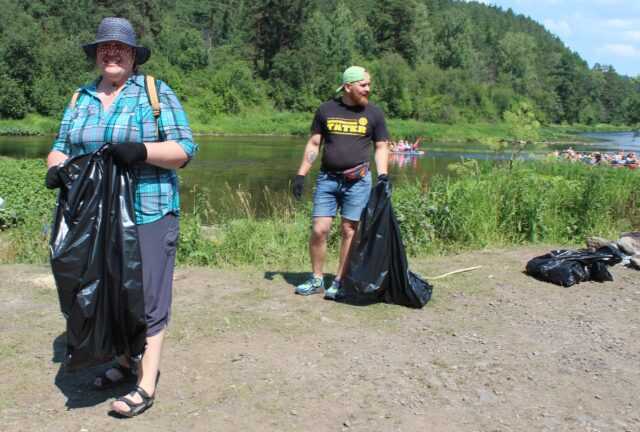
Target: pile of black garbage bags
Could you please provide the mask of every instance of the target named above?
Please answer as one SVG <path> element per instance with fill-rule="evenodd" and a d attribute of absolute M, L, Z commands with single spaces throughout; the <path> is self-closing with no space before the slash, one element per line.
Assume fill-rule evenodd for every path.
<path fill-rule="evenodd" d="M 615 242 L 595 237 L 587 239 L 587 248 L 579 250 L 554 250 L 546 254 L 532 259 L 526 264 L 526 273 L 540 280 L 567 287 L 586 281 L 594 281 L 598 282 L 613 281 L 613 277 L 608 268 L 620 263 L 633 268 L 640 269 L 640 233 L 634 232 L 623 234 L 619 240 Z"/>

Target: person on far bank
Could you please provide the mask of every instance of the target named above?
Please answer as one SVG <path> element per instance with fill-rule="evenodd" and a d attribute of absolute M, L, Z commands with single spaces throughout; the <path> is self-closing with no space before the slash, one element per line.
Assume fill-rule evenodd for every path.
<path fill-rule="evenodd" d="M 341 85 L 338 89 L 339 96 L 322 104 L 316 112 L 311 127 L 311 135 L 306 145 L 302 161 L 293 182 L 293 194 L 297 199 L 301 199 L 304 187 L 304 180 L 323 147 L 320 171 L 317 176 L 313 198 L 312 225 L 309 247 L 313 275 L 308 280 L 295 288 L 295 293 L 306 296 L 324 291 L 324 299 L 335 300 L 342 297 L 341 280 L 346 271 L 346 262 L 351 244 L 357 229 L 361 214 L 368 201 L 372 184 L 369 166 L 371 144 L 375 144 L 375 163 L 379 181 L 388 182 L 388 134 L 382 110 L 369 101 L 371 82 L 370 74 L 363 67 L 351 66 L 344 71 Z M 338 268 L 332 285 L 325 290 L 323 272 L 327 246 L 327 237 L 339 208 L 341 217 L 341 242 Z"/>

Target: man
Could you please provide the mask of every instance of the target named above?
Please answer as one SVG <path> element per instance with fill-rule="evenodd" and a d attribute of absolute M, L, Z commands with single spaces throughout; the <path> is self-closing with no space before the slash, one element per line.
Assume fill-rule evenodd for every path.
<path fill-rule="evenodd" d="M 369 73 L 363 67 L 351 66 L 344 71 L 341 85 L 337 91 L 342 96 L 324 103 L 318 109 L 311 125 L 311 135 L 306 145 L 303 158 L 293 184 L 293 194 L 298 200 L 302 197 L 304 178 L 311 168 L 319 153 L 322 144 L 323 148 L 321 168 L 316 181 L 316 188 L 313 199 L 313 221 L 309 247 L 313 274 L 307 281 L 296 287 L 295 292 L 301 295 L 314 294 L 324 290 L 323 269 L 326 253 L 328 234 L 339 207 L 341 215 L 341 242 L 339 263 L 335 279 L 329 288 L 325 290 L 325 299 L 335 300 L 341 296 L 341 280 L 346 271 L 345 264 L 353 238 L 356 232 L 361 213 L 367 203 L 371 189 L 371 175 L 369 171 L 370 145 L 375 143 L 375 161 L 379 181 L 387 181 L 388 153 L 388 133 L 382 111 L 368 101 L 371 82 Z"/>

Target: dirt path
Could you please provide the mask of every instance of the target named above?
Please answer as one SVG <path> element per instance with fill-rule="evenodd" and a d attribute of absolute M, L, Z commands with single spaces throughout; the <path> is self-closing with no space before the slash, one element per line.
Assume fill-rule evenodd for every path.
<path fill-rule="evenodd" d="M 239 271 L 181 268 L 177 274 L 173 319 L 164 358 L 156 405 L 142 417 L 123 421 L 107 415 L 109 403 L 119 392 L 98 393 L 88 385 L 96 370 L 70 375 L 59 371 L 64 350 L 62 318 L 47 267 L 0 266 L 0 377 L 0 430 L 17 431 L 249 431 L 640 431 L 640 273 L 618 266 L 612 270 L 616 281 L 603 284 L 588 283 L 566 289 L 536 281 L 522 274 L 524 262 L 548 249 L 540 248 L 478 252 L 426 261 L 412 261 L 412 269 L 429 276 L 480 263 L 483 269 L 453 276 L 435 283 L 434 300 L 421 311 L 381 304 L 359 307 L 292 295 L 292 285 L 301 275 L 253 270 Z"/>

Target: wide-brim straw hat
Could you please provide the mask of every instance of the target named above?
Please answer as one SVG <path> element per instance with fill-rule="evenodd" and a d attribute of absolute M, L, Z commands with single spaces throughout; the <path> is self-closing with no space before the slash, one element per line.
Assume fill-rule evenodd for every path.
<path fill-rule="evenodd" d="M 99 26 L 96 34 L 96 38 L 93 42 L 83 45 L 82 47 L 86 54 L 91 59 L 95 61 L 97 45 L 104 42 L 115 41 L 120 42 L 135 48 L 136 54 L 135 63 L 139 65 L 143 64 L 149 59 L 151 52 L 149 48 L 137 44 L 136 34 L 131 24 L 127 19 L 116 17 L 107 17 L 102 20 Z"/>

